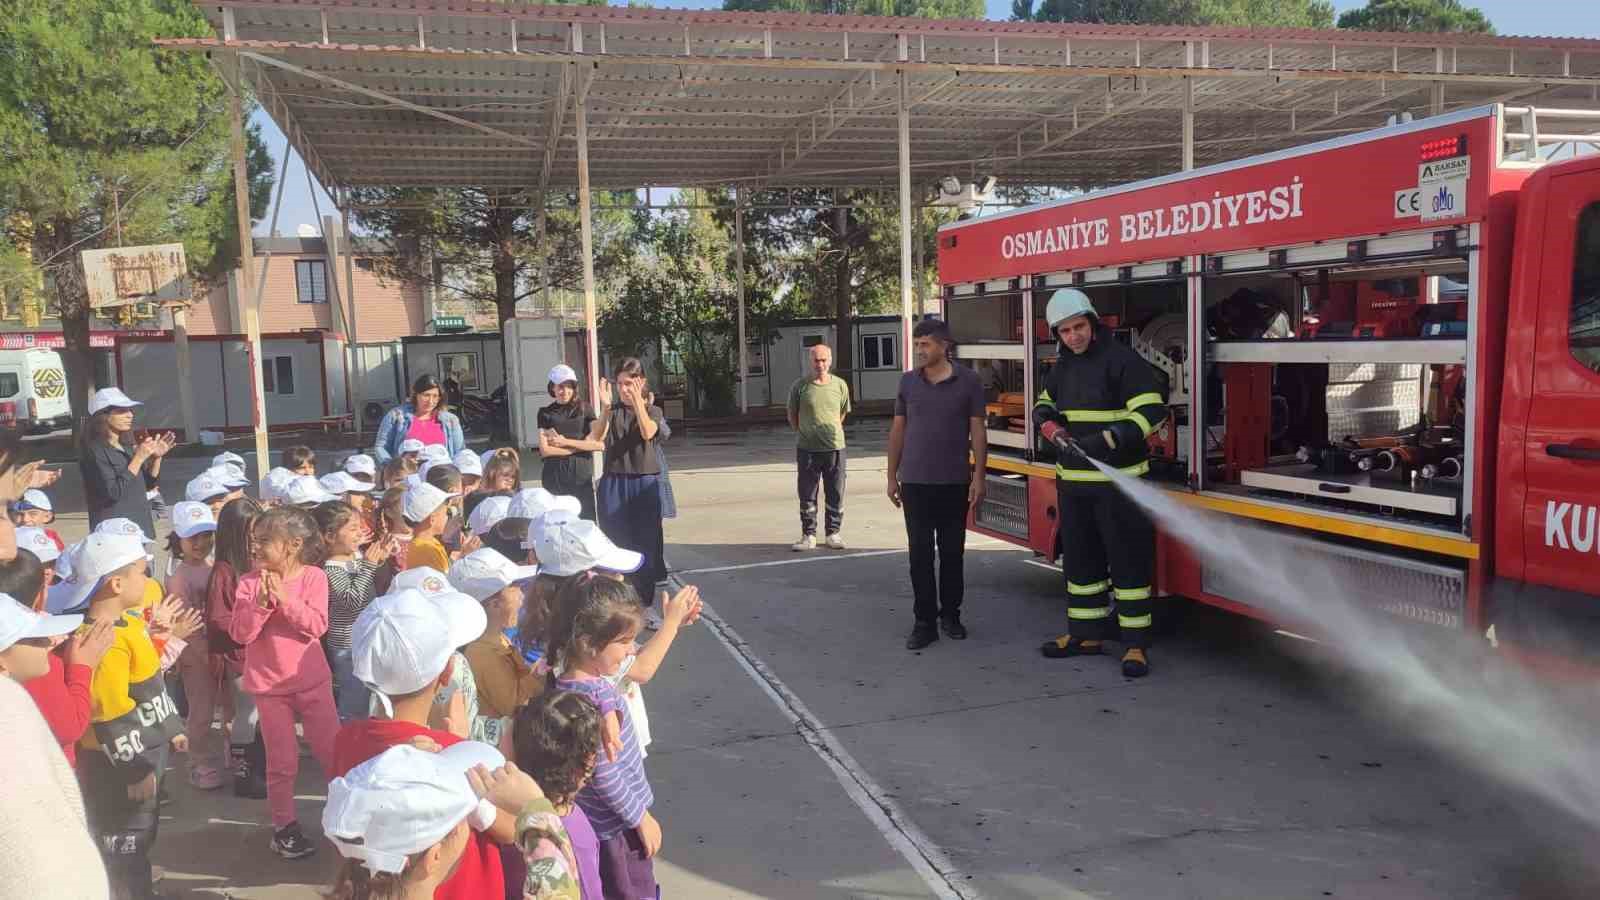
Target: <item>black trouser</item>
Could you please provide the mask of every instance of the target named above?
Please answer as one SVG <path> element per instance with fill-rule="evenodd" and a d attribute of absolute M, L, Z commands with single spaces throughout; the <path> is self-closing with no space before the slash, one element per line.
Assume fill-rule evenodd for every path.
<path fill-rule="evenodd" d="M 844 449 L 832 451 L 813 451 L 796 448 L 797 481 L 802 535 L 816 535 L 818 486 L 820 481 L 827 506 L 825 517 L 825 535 L 838 534 L 842 524 L 842 507 L 846 478 L 846 453 Z"/>
<path fill-rule="evenodd" d="M 1152 576 L 1154 560 L 1154 527 L 1138 505 L 1109 482 L 1074 482 L 1057 480 L 1063 572 L 1068 596 L 1069 635 L 1082 640 L 1102 640 L 1116 637 L 1111 621 L 1113 597 L 1122 641 L 1129 647 L 1148 647 L 1152 614 Z"/>
<path fill-rule="evenodd" d="M 143 801 L 129 800 L 126 773 L 113 767 L 100 749 L 79 748 L 77 769 L 90 831 L 102 855 L 112 888 L 112 897 L 140 900 L 154 895 L 150 855 L 157 836 L 159 817 L 160 775 L 166 764 L 166 751 L 151 755 L 157 760 L 157 790 L 150 799 Z"/>
<path fill-rule="evenodd" d="M 596 501 L 594 483 L 588 479 L 572 479 L 559 476 L 552 478 L 547 474 L 541 478 L 541 485 L 553 494 L 576 497 L 580 503 L 580 517 L 592 521 L 596 518 Z"/>
<path fill-rule="evenodd" d="M 963 595 L 964 568 L 963 560 L 968 504 L 969 484 L 923 484 L 901 483 L 901 498 L 909 546 L 909 566 L 914 596 L 914 614 L 918 623 L 933 623 L 938 617 L 955 618 L 959 616 Z M 938 576 L 935 580 L 935 552 L 937 548 Z"/>

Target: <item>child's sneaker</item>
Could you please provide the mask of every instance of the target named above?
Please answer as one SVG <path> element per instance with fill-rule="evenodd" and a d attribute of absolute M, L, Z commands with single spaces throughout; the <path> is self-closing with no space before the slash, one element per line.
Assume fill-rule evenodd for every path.
<path fill-rule="evenodd" d="M 282 828 L 275 830 L 271 845 L 273 851 L 287 859 L 299 859 L 313 855 L 316 851 L 316 846 L 304 836 L 298 822 L 292 822 Z"/>
<path fill-rule="evenodd" d="M 211 766 L 203 764 L 191 765 L 189 772 L 189 781 L 192 786 L 200 790 L 215 790 L 221 788 L 224 784 L 223 774 L 217 769 Z"/>
<path fill-rule="evenodd" d="M 816 539 L 814 535 L 803 535 L 800 540 L 791 545 L 791 549 L 795 552 L 804 552 L 816 549 Z"/>
<path fill-rule="evenodd" d="M 825 543 L 829 549 L 840 550 L 845 549 L 845 544 L 840 534 L 836 532 L 831 534 L 826 535 Z"/>

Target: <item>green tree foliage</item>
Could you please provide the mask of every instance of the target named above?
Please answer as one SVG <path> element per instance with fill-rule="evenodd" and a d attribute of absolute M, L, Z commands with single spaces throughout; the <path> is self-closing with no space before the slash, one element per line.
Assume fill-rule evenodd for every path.
<path fill-rule="evenodd" d="M 671 209 L 655 217 L 638 219 L 638 244 L 647 248 L 619 284 L 600 321 L 607 349 L 614 354 L 638 355 L 655 346 L 677 354 L 692 385 L 699 390 L 698 411 L 710 415 L 729 415 L 737 406 L 737 322 L 738 300 L 732 231 L 722 223 L 732 219 L 731 201 L 724 191 L 694 192 L 693 208 Z M 759 242 L 747 231 L 746 304 L 746 337 L 753 342 L 768 342 L 774 324 L 797 313 L 794 303 L 782 290 L 776 272 L 751 263 L 750 250 Z M 716 215 L 702 204 L 717 204 Z"/>
<path fill-rule="evenodd" d="M 947 19 L 984 18 L 984 0 L 725 0 L 723 9 L 737 11 L 775 11 L 826 14 L 913 17 Z"/>
<path fill-rule="evenodd" d="M 1401 32 L 1443 32 L 1494 33 L 1494 27 L 1480 9 L 1463 5 L 1459 0 L 1370 0 L 1364 7 L 1348 10 L 1339 16 L 1338 27 L 1368 31 Z"/>
<path fill-rule="evenodd" d="M 1101 24 L 1212 25 L 1267 27 L 1331 27 L 1334 20 L 1332 3 L 1325 0 L 1037 0 L 1013 0 L 1013 19 L 1019 21 L 1096 23 Z"/>
<path fill-rule="evenodd" d="M 510 192 L 468 188 L 444 189 L 368 188 L 351 190 L 354 222 L 375 236 L 399 242 L 416 241 L 426 253 L 383 257 L 380 274 L 393 279 L 432 283 L 435 289 L 472 303 L 477 309 L 495 309 L 499 322 L 516 316 L 516 303 L 540 292 L 546 283 L 554 290 L 579 290 L 582 286 L 582 259 L 578 212 L 572 204 L 549 211 L 543 246 L 538 243 L 535 191 Z M 597 279 L 604 280 L 632 255 L 633 213 L 614 208 L 632 204 L 635 196 L 632 192 L 595 193 L 594 245 Z"/>
<path fill-rule="evenodd" d="M 40 292 L 60 318 L 67 346 L 72 403 L 81 412 L 89 386 L 87 356 L 90 322 L 79 251 L 121 245 L 182 241 L 192 270 L 212 277 L 233 266 L 238 253 L 229 148 L 229 123 L 224 85 L 202 56 L 157 50 L 151 43 L 156 37 L 209 36 L 212 31 L 189 0 L 9 0 L 0 19 L 0 215 L 11 247 L 0 264 L 12 297 Z M 266 209 L 272 180 L 269 156 L 253 128 L 248 136 L 250 208 L 257 217 Z"/>

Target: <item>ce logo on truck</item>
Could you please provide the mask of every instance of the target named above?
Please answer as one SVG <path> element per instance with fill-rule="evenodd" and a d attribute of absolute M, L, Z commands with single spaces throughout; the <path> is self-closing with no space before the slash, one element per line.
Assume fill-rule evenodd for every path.
<path fill-rule="evenodd" d="M 1394 195 L 1394 217 L 1398 219 L 1421 216 L 1423 208 L 1422 192 L 1418 187 L 1396 191 Z"/>

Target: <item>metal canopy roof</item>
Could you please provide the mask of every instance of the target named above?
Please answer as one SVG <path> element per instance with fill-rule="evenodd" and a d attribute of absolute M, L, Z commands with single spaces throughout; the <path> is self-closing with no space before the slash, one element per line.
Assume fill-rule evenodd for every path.
<path fill-rule="evenodd" d="M 1011 184 L 1108 185 L 1180 169 L 1183 109 L 1194 109 L 1194 165 L 1205 165 L 1380 125 L 1394 112 L 1427 114 L 1505 99 L 1572 108 L 1600 108 L 1600 40 L 1302 30 L 1104 26 L 552 6 L 418 0 L 228 0 L 198 4 L 222 39 L 162 39 L 169 48 L 211 52 L 226 71 L 235 52 L 261 103 L 328 188 L 384 185 L 569 188 L 578 182 L 573 104 L 586 103 L 590 175 L 596 188 L 629 189 L 644 185 L 893 186 L 897 178 L 897 120 L 902 70 L 909 113 L 913 178 L 994 175 Z"/>

